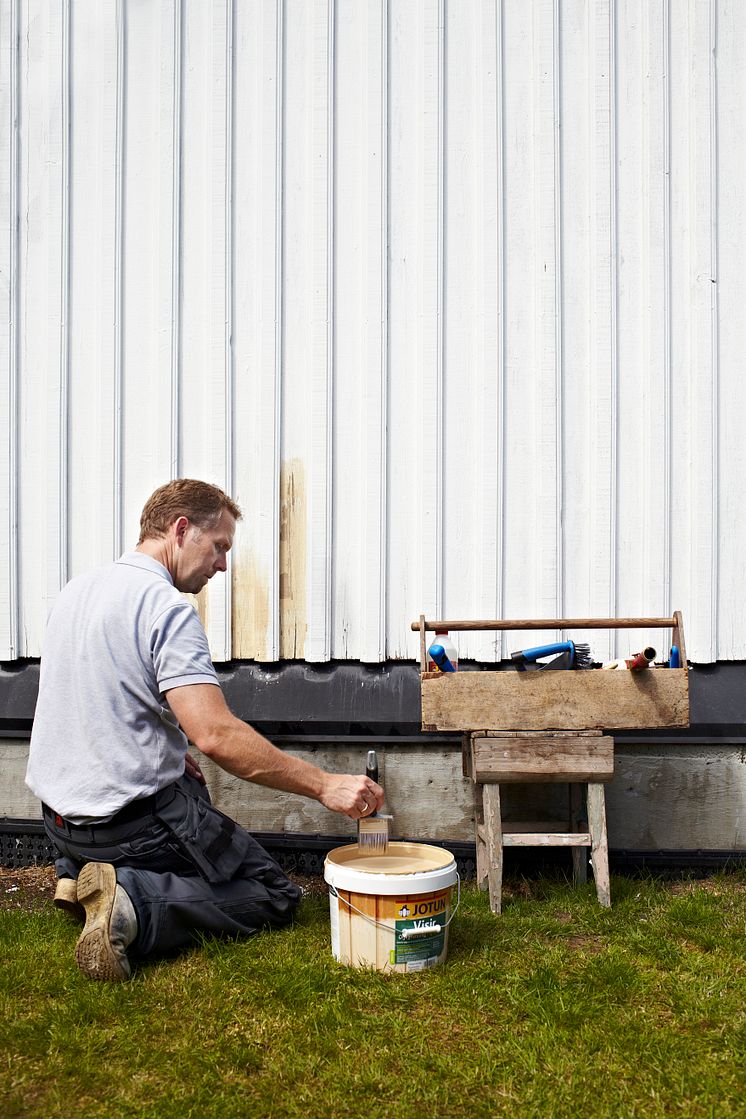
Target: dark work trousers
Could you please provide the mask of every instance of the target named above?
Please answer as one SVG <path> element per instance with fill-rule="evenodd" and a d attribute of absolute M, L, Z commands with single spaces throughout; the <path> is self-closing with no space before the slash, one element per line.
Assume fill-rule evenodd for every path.
<path fill-rule="evenodd" d="M 261 929 L 289 924 L 302 894 L 250 834 L 211 805 L 208 792 L 195 778 L 185 775 L 174 784 L 141 802 L 134 802 L 106 824 L 72 825 L 43 805 L 45 829 L 59 855 L 55 865 L 59 877 L 76 877 L 84 864 L 91 861 L 111 863 L 115 866 L 117 881 L 131 898 L 138 917 L 138 935 L 131 948 L 132 955 L 143 958 L 168 954 L 190 945 L 201 932 L 230 937 L 246 936 Z"/>

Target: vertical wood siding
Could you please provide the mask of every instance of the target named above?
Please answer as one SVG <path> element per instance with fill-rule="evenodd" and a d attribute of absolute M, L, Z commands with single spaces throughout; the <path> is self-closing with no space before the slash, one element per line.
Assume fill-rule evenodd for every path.
<path fill-rule="evenodd" d="M 135 544 L 143 500 L 169 476 L 201 476 L 231 490 L 245 511 L 227 579 L 215 579 L 198 602 L 216 659 L 377 661 L 417 656 L 412 618 L 662 614 L 683 609 L 690 657 L 698 662 L 746 658 L 742 479 L 746 471 L 746 314 L 746 143 L 746 6 L 738 0 L 101 0 L 0 0 L 0 660 L 39 656 L 48 611 L 65 580 Z M 514 637 L 464 636 L 460 655 L 490 661 L 510 651 Z M 597 656 L 615 655 L 615 635 L 588 634 Z"/>

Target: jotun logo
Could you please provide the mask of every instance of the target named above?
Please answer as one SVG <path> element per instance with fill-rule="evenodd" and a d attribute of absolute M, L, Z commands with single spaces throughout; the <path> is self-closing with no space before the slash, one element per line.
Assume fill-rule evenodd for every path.
<path fill-rule="evenodd" d="M 430 917 L 443 912 L 446 910 L 446 897 L 440 897 L 417 902 L 411 907 L 405 903 L 398 909 L 398 915 L 401 919 L 422 917 L 426 916 Z"/>

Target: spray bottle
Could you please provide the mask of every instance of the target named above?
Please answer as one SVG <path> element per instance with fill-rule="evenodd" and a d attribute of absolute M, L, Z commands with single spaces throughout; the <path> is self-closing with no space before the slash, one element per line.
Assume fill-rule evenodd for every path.
<path fill-rule="evenodd" d="M 428 651 L 427 671 L 435 671 L 454 672 L 458 670 L 458 652 L 446 629 L 435 629 L 436 636 Z"/>

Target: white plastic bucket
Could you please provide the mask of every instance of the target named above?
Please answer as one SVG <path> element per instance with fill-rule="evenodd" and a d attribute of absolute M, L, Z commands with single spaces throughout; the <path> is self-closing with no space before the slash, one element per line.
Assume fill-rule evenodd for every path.
<path fill-rule="evenodd" d="M 460 883 L 455 860 L 450 852 L 431 845 L 390 841 L 385 853 L 363 854 L 357 844 L 341 847 L 330 852 L 325 860 L 324 877 L 329 886 L 332 953 L 338 962 L 357 967 L 370 967 L 384 971 L 418 971 L 441 964 L 446 959 L 449 926 L 458 906 L 451 907 L 452 887 Z"/>

